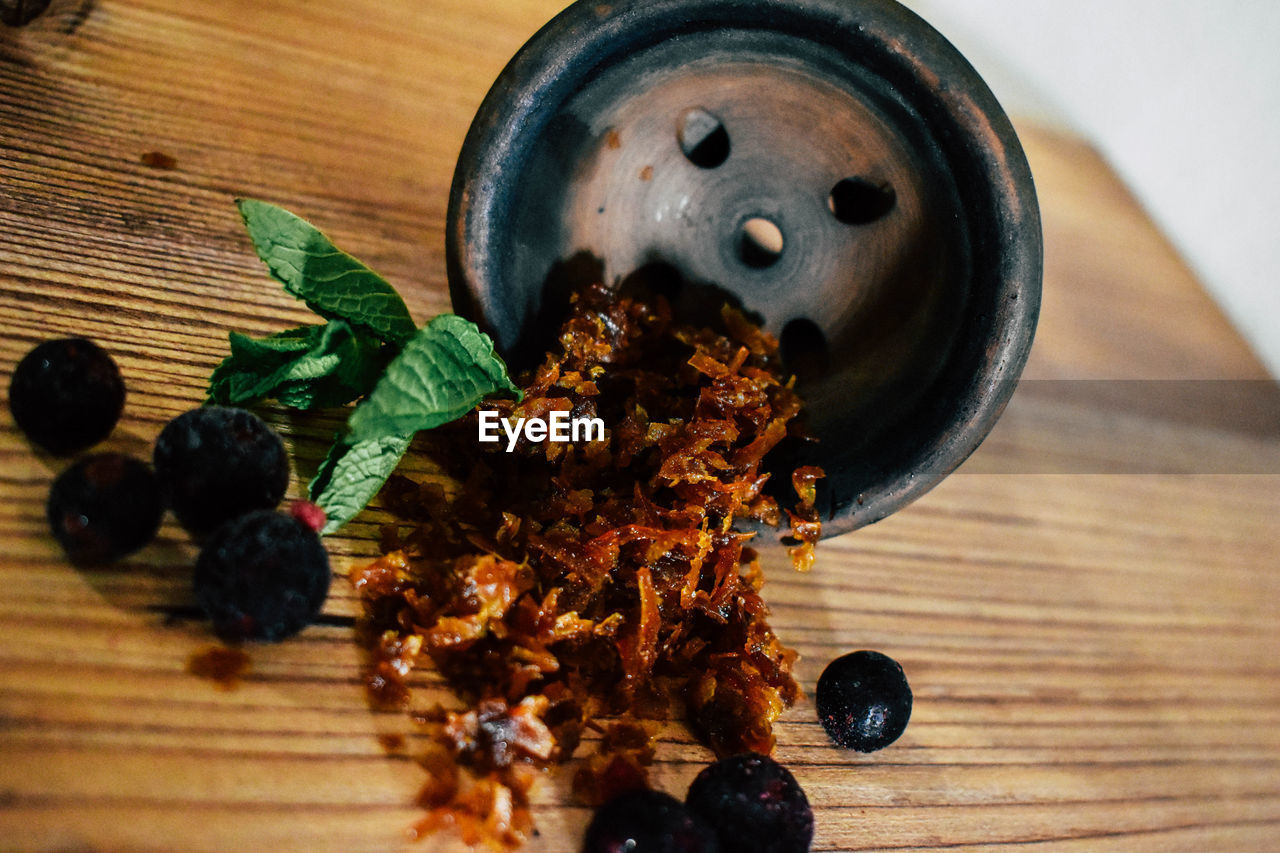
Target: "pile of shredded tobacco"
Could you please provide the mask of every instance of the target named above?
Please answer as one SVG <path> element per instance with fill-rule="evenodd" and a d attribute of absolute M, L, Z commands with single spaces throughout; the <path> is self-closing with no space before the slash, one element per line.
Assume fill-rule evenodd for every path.
<path fill-rule="evenodd" d="M 532 832 L 528 793 L 541 768 L 570 759 L 587 729 L 599 734 L 597 751 L 579 764 L 574 790 L 589 805 L 646 782 L 658 721 L 677 715 L 719 755 L 772 751 L 774 720 L 801 695 L 791 672 L 796 653 L 782 645 L 766 620 L 757 555 L 735 522 L 779 524 L 784 516 L 776 500 L 765 492 L 764 456 L 788 435 L 800 436 L 800 400 L 780 370 L 777 340 L 727 305 L 710 327 L 678 323 L 666 298 L 595 285 L 577 290 L 552 352 L 520 381 L 524 400 L 485 403 L 506 418 L 544 418 L 555 409 L 605 421 L 605 440 L 564 443 L 479 443 L 475 413 L 430 435 L 427 449 L 453 481 L 416 482 L 397 476 L 384 489 L 382 503 L 401 521 L 383 528 L 384 557 L 350 575 L 364 603 L 363 634 L 369 649 L 368 685 L 379 704 L 411 706 L 407 678 L 413 667 L 431 663 L 457 695 L 459 707 L 412 711 L 429 734 L 419 836 L 450 826 L 468 843 L 512 850 Z M 814 485 L 822 470 L 803 466 L 791 476 L 798 503 L 786 512 L 796 568 L 808 569 L 820 530 Z"/>

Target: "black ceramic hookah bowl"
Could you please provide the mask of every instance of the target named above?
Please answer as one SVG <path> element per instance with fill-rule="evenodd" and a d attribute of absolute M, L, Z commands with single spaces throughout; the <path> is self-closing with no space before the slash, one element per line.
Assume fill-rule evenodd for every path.
<path fill-rule="evenodd" d="M 891 0 L 624 0 L 575 3 L 546 25 L 511 59 L 480 107 L 462 149 L 451 193 L 446 240 L 454 308 L 486 326 L 502 351 L 518 359 L 537 339 L 555 269 L 585 253 L 600 263 L 607 283 L 642 269 L 665 271 L 679 282 L 725 289 L 780 338 L 784 363 L 797 374 L 816 441 L 783 464 L 814 463 L 826 469 L 819 502 L 829 535 L 877 521 L 929 490 L 963 461 L 987 435 L 1013 391 L 1031 345 L 1039 307 L 1042 264 L 1041 228 L 1031 173 L 1011 124 L 984 82 L 952 45 L 920 18 Z"/>

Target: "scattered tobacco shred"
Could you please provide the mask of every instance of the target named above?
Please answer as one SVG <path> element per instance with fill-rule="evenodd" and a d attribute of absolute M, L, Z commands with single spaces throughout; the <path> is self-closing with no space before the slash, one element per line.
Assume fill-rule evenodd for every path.
<path fill-rule="evenodd" d="M 513 850 L 532 832 L 527 793 L 541 768 L 570 758 L 587 728 L 601 734 L 598 751 L 580 764 L 574 788 L 589 803 L 644 784 L 654 755 L 655 720 L 666 719 L 673 705 L 718 756 L 773 749 L 772 723 L 801 693 L 790 671 L 797 654 L 783 645 L 767 623 L 757 556 L 733 525 L 743 518 L 778 525 L 782 511 L 764 489 L 763 458 L 784 436 L 802 434 L 796 420 L 802 404 L 779 370 L 776 340 L 727 305 L 712 328 L 677 323 L 666 298 L 633 292 L 595 284 L 575 292 L 555 350 L 523 380 L 524 400 L 492 403 L 504 418 L 545 418 L 554 410 L 604 420 L 606 440 L 566 443 L 481 444 L 474 414 L 434 433 L 430 452 L 452 480 L 419 482 L 396 476 L 383 492 L 383 504 L 405 522 L 383 529 L 383 558 L 350 574 L 364 602 L 363 634 L 370 654 L 367 680 L 372 697 L 382 705 L 408 705 L 407 675 L 425 660 L 433 664 L 462 702 L 460 709 L 436 708 L 414 715 L 429 734 L 419 836 L 450 826 L 468 843 Z M 813 487 L 822 470 L 805 466 L 791 478 L 800 503 L 788 512 L 793 562 L 807 570 L 820 529 Z"/>

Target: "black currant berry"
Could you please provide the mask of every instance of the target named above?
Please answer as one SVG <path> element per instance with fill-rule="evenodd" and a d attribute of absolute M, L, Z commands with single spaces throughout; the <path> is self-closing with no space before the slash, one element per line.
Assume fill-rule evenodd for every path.
<path fill-rule="evenodd" d="M 43 342 L 30 351 L 15 368 L 9 387 L 9 404 L 14 420 L 32 442 L 55 454 L 67 455 L 94 445 L 108 436 L 120 417 L 125 401 L 125 387 L 117 366 L 109 354 L 91 341 L 80 337 Z"/>
<path fill-rule="evenodd" d="M 215 531 L 198 556 L 194 574 L 194 597 L 210 616 L 215 632 L 226 641 L 256 640 L 277 641 L 297 633 L 313 621 L 327 598 L 331 576 L 328 556 L 315 530 L 296 518 L 269 510 L 258 510 L 229 521 Z"/>
<path fill-rule="evenodd" d="M 155 469 L 169 504 L 182 525 L 196 535 L 206 534 L 228 520 L 254 510 L 275 508 L 283 497 L 289 481 L 289 461 L 283 442 L 275 431 L 256 415 L 244 409 L 210 406 L 186 412 L 167 424 L 156 441 L 154 452 Z"/>
<path fill-rule="evenodd" d="M 715 833 L 702 819 L 693 814 L 679 801 L 667 794 L 649 789 L 636 789 L 620 795 L 601 806 L 596 812 L 587 828 L 582 853 L 717 853 L 720 849 Z"/>
<path fill-rule="evenodd" d="M 149 467 L 141 460 L 119 453 L 102 453 L 88 456 L 78 461 L 56 478 L 51 488 L 46 509 L 51 532 L 74 563 L 88 565 L 106 563 L 136 551 L 153 538 L 162 520 L 164 507 L 157 481 Z"/>
<path fill-rule="evenodd" d="M 895 741 L 906 728 L 912 710 L 912 694 L 901 666 L 891 658 L 874 651 L 857 651 L 840 657 L 830 663 L 819 678 L 815 697 L 818 716 L 828 735 L 840 746 L 863 752 L 879 750 Z"/>
<path fill-rule="evenodd" d="M 813 813 L 804 792 L 789 771 L 768 756 L 748 753 L 720 760 L 701 771 L 690 786 L 686 800 L 687 807 L 714 828 L 723 850 L 744 853 L 805 853 L 809 850 L 814 830 Z"/>

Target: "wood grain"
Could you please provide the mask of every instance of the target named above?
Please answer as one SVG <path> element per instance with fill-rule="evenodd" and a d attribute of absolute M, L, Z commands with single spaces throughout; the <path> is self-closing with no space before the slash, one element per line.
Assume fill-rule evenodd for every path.
<path fill-rule="evenodd" d="M 979 454 L 924 499 L 874 527 L 823 543 L 815 572 L 801 577 L 767 554 L 776 629 L 803 653 L 798 675 L 808 691 L 827 660 L 849 648 L 879 648 L 903 663 L 917 696 L 913 720 L 901 741 L 877 755 L 849 755 L 830 747 L 805 700 L 778 727 L 778 756 L 794 770 L 817 809 L 816 850 L 1041 848 L 1060 851 L 1273 850 L 1280 835 L 1280 552 L 1280 445 L 1274 384 L 1135 203 L 1085 143 L 1028 126 L 1022 129 L 1046 218 L 1044 314 L 1025 386 Z M 302 212 L 399 286 L 419 320 L 447 308 L 442 244 L 446 195 L 455 157 L 473 111 L 507 58 L 559 7 L 555 1 L 470 2 L 59 0 L 30 27 L 0 34 L 0 380 L 36 341 L 68 333 L 92 336 L 115 353 L 130 386 L 126 417 L 107 446 L 144 454 L 165 420 L 199 402 L 208 371 L 225 353 L 227 328 L 265 334 L 305 320 L 308 313 L 265 278 L 230 204 L 235 195 L 263 197 Z M 227 691 L 185 672 L 190 656 L 211 643 L 188 592 L 192 548 L 174 526 L 136 557 L 108 570 L 78 570 L 65 563 L 44 529 L 43 497 L 63 461 L 34 452 L 4 417 L 0 438 L 0 848 L 19 850 L 392 850 L 404 845 L 421 776 L 405 717 L 370 711 L 360 688 L 351 592 L 338 582 L 322 623 L 282 645 L 254 649 L 246 680 Z M 537 789 L 538 851 L 573 850 L 588 813 L 571 802 L 564 771 Z M 296 495 L 339 421 L 268 411 L 300 457 Z M 674 725 L 660 744 L 657 783 L 679 794 L 709 754 Z M 376 552 L 377 510 L 370 511 L 330 545 L 339 570 Z M 148 151 L 175 158 L 173 170 L 144 165 Z M 403 750 L 383 746 L 397 731 L 410 736 Z"/>

